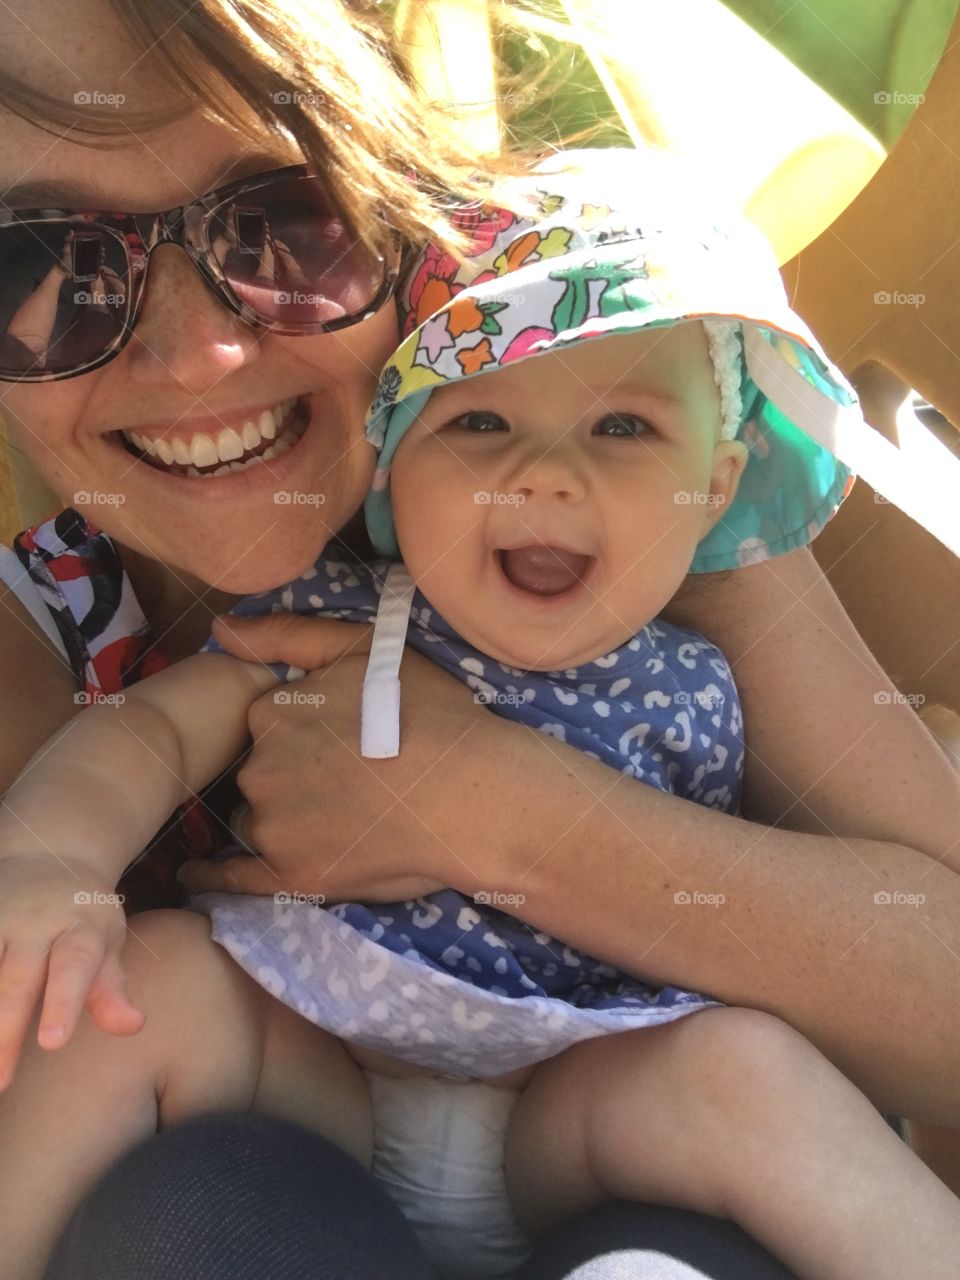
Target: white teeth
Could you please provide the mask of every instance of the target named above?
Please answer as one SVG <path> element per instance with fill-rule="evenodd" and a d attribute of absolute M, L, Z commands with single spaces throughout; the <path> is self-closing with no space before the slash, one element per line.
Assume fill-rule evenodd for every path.
<path fill-rule="evenodd" d="M 198 434 L 192 437 L 190 444 L 191 460 L 194 466 L 201 468 L 215 465 L 219 459 L 217 449 L 212 439 L 208 435 Z"/>
<path fill-rule="evenodd" d="M 222 462 L 228 462 L 241 458 L 245 450 L 244 440 L 234 429 L 228 427 L 220 431 L 217 438 L 217 451 Z"/>
<path fill-rule="evenodd" d="M 275 424 L 279 429 L 289 414 L 296 400 L 291 399 L 283 402 L 273 408 L 272 413 Z"/>
<path fill-rule="evenodd" d="M 123 435 L 141 452 L 168 466 L 176 464 L 185 469 L 186 474 L 203 478 L 239 470 L 287 452 L 303 434 L 304 425 L 291 423 L 277 436 L 296 403 L 296 398 L 290 398 L 237 427 L 225 427 L 214 436 L 197 432 L 186 441 L 176 437 L 149 439 L 134 431 L 124 430 Z M 275 441 L 263 453 L 244 462 L 239 461 L 244 455 L 257 449 L 268 441 Z"/>
<path fill-rule="evenodd" d="M 271 440 L 275 438 L 279 424 L 275 420 L 274 413 L 270 410 L 264 410 L 261 415 L 256 425 L 261 435 L 264 439 Z"/>
<path fill-rule="evenodd" d="M 183 441 L 175 437 L 172 443 L 174 461 L 179 464 L 186 466 L 191 463 L 191 453 L 190 449 Z"/>

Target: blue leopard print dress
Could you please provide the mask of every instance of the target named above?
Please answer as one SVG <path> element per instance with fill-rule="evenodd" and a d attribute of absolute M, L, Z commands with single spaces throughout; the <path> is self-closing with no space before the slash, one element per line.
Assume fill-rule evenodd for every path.
<path fill-rule="evenodd" d="M 494 886 L 470 899 L 451 889 L 405 903 L 319 905 L 282 891 L 273 898 L 203 894 L 193 904 L 211 914 L 214 936 L 257 981 L 308 1019 L 345 1039 L 453 1075 L 492 1076 L 542 1060 L 585 1038 L 668 1021 L 719 1003 L 707 995 L 641 982 L 523 923 L 522 903 L 502 900 Z M 636 781 L 730 814 L 739 813 L 744 752 L 741 708 L 732 673 L 723 653 L 700 634 L 655 619 L 619 648 L 575 669 L 545 673 L 516 670 L 476 652 L 416 593 L 406 643 L 469 685 L 490 710 L 578 748 Z M 246 599 L 233 612 L 249 616 L 290 611 L 368 623 L 374 619 L 388 564 L 382 561 L 366 567 L 322 559 L 300 579 L 284 588 Z M 700 893 L 693 887 L 676 895 L 680 905 L 720 907 L 723 895 Z M 584 828 L 584 858 L 603 876 L 603 853 L 590 845 L 589 821 Z M 277 664 L 277 673 L 284 681 L 302 674 Z M 275 695 L 282 699 L 297 696 L 295 685 Z M 647 944 L 638 938 L 638 964 Z"/>

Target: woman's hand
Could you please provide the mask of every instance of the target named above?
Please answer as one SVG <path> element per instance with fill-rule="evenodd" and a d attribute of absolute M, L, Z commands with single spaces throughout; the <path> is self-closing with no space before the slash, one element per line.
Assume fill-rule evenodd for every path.
<path fill-rule="evenodd" d="M 98 871 L 76 861 L 13 854 L 0 856 L 0 1090 L 12 1081 L 23 1040 L 39 1000 L 43 997 L 37 1042 L 45 1049 L 59 1049 L 71 1039 L 84 1007 L 103 1031 L 121 1035 L 135 1034 L 143 1026 L 143 1014 L 129 1001 L 119 957 L 126 931 L 120 899 Z"/>
<path fill-rule="evenodd" d="M 751 790 L 751 822 L 641 784 L 542 733 L 508 722 L 473 703 L 469 690 L 410 654 L 405 661 L 402 753 L 393 762 L 357 759 L 363 658 L 343 659 L 295 687 L 329 697 L 331 732 L 324 730 L 320 707 L 255 705 L 251 719 L 259 740 L 244 782 L 259 812 L 251 834 L 269 850 L 271 875 L 216 883 L 216 868 L 204 869 L 212 887 L 264 893 L 295 888 L 336 897 L 394 896 L 404 875 L 473 895 L 485 891 L 525 923 L 627 972 L 772 1012 L 803 1032 L 885 1111 L 960 1127 L 960 1011 L 955 968 L 960 946 L 960 878 L 938 862 L 956 834 L 956 804 L 933 769 L 913 769 L 894 732 L 850 727 L 857 709 L 876 710 L 874 692 L 890 684 L 806 561 L 792 553 L 777 561 L 778 576 L 747 570 L 726 611 L 711 599 L 712 632 L 734 666 L 753 740 L 781 789 L 803 797 L 828 832 L 803 834 L 763 825 L 785 812 L 758 777 Z M 299 641 L 281 656 L 310 666 L 305 635 L 335 650 L 330 622 L 278 618 L 275 625 Z M 263 639 L 230 648 L 241 657 L 280 657 L 268 618 L 255 623 Z M 925 904 L 909 911 L 876 904 L 894 891 L 923 893 Z M 688 906 L 692 889 L 723 892 L 723 909 Z M 792 609 L 806 615 L 808 601 L 817 623 L 798 628 Z M 863 763 L 863 749 L 883 757 L 883 767 Z"/>
<path fill-rule="evenodd" d="M 265 618 L 217 620 L 215 636 L 234 656 L 268 662 L 280 659 L 314 671 L 301 680 L 257 700 L 248 719 L 255 746 L 238 774 L 238 784 L 252 807 L 243 825 L 243 840 L 256 854 L 217 864 L 198 860 L 187 865 L 181 876 L 190 889 L 264 894 L 287 893 L 323 894 L 327 901 L 398 901 L 453 885 L 471 893 L 492 883 L 485 867 L 465 865 L 457 849 L 463 789 L 470 787 L 471 762 L 486 746 L 489 722 L 505 727 L 474 700 L 470 689 L 410 649 L 402 663 L 402 728 L 400 756 L 386 760 L 365 760 L 360 754 L 360 705 L 372 629 L 366 625 L 280 614 Z"/>

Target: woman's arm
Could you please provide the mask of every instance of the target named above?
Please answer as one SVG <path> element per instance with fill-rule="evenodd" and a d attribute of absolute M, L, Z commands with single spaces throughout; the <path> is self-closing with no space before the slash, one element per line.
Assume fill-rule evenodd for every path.
<path fill-rule="evenodd" d="M 723 649 L 733 666 L 744 706 L 746 747 L 744 813 L 765 829 L 722 817 L 707 833 L 704 812 L 678 814 L 674 846 L 686 874 L 702 877 L 701 890 L 725 893 L 724 907 L 674 912 L 661 899 L 662 925 L 671 931 L 656 948 L 661 978 L 704 986 L 726 1000 L 772 1009 L 805 1032 L 876 1099 L 899 1113 L 960 1123 L 957 1080 L 960 1002 L 955 994 L 960 967 L 960 854 L 960 779 L 908 703 L 896 700 L 896 690 L 859 636 L 808 549 L 733 573 L 696 578 L 665 612 L 671 621 L 700 630 Z M 614 821 L 602 820 L 604 863 L 612 852 L 631 868 L 637 861 L 635 832 L 651 843 L 639 816 L 629 820 L 619 806 Z M 547 927 L 566 937 L 577 921 L 562 904 Z M 651 871 L 658 855 L 679 871 L 669 845 L 655 844 L 646 858 Z M 577 877 L 575 847 L 560 841 Z M 561 873 L 551 882 L 569 888 L 569 877 Z M 665 869 L 663 883 L 674 886 L 678 878 Z M 595 906 L 598 892 L 583 886 Z"/>
<path fill-rule="evenodd" d="M 755 821 L 813 833 L 862 837 L 908 845 L 960 871 L 960 778 L 920 719 L 896 689 L 862 640 L 808 548 L 722 575 L 692 575 L 664 613 L 669 621 L 699 630 L 722 649 L 733 667 L 744 709 L 746 752 L 744 814 Z"/>
<path fill-rule="evenodd" d="M 290 888 L 345 899 L 378 897 L 402 876 L 418 876 L 472 893 L 495 891 L 516 897 L 500 904 L 521 919 L 627 970 L 775 1012 L 802 1030 L 883 1107 L 902 1114 L 960 1124 L 960 877 L 933 859 L 944 855 L 958 827 L 956 792 L 943 774 L 932 787 L 926 771 L 939 769 L 939 755 L 900 708 L 873 704 L 873 689 L 889 688 L 856 634 L 842 636 L 825 667 L 814 652 L 816 631 L 792 633 L 771 623 L 796 604 L 797 586 L 749 571 L 762 621 L 749 626 L 750 594 L 740 582 L 726 622 L 714 599 L 710 618 L 686 617 L 721 645 L 747 635 L 733 655 L 750 724 L 756 719 L 765 774 L 752 771 L 749 813 L 778 819 L 787 797 L 807 791 L 819 760 L 818 817 L 839 834 L 799 834 L 719 813 L 635 782 L 549 737 L 478 708 L 469 690 L 417 654 L 407 652 L 403 669 L 403 752 L 393 761 L 366 761 L 359 757 L 359 695 L 366 659 L 331 653 L 330 622 L 287 616 L 245 621 L 237 653 L 306 666 L 333 662 L 300 682 L 301 690 L 324 692 L 322 715 L 303 705 L 277 708 L 261 698 L 250 711 L 256 747 L 238 778 L 255 811 L 247 832 L 263 857 L 234 866 L 195 866 L 193 886 L 263 893 L 280 877 Z M 875 741 L 897 768 L 895 788 L 841 732 L 849 701 L 895 714 L 877 726 Z M 675 902 L 675 894 L 724 894 L 722 905 Z M 807 709 L 811 704 L 834 709 L 828 725 L 819 725 Z M 764 775 L 786 790 L 766 796 Z M 930 812 L 913 815 L 911 795 Z M 897 802 L 876 799 L 886 786 Z"/>
<path fill-rule="evenodd" d="M 491 785 L 477 772 L 478 805 L 459 806 L 460 827 L 469 834 L 485 810 L 495 818 L 480 826 L 479 839 L 514 833 L 505 858 L 486 884 L 518 900 L 504 907 L 532 925 L 654 982 L 707 991 L 728 1002 L 772 1011 L 808 1036 L 885 1111 L 960 1125 L 960 877 L 909 847 L 855 837 L 839 839 L 776 829 L 720 814 L 620 778 L 611 783 L 593 761 L 511 747 L 504 734 L 497 746 L 504 775 L 512 768 L 524 781 L 526 810 L 506 796 L 502 779 Z M 463 839 L 457 853 L 471 866 L 487 855 Z M 513 823 L 496 822 L 496 815 L 513 811 Z"/>

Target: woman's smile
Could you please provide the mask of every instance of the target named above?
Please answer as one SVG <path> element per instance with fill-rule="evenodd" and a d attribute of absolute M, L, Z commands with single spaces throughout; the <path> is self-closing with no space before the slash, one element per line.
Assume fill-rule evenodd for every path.
<path fill-rule="evenodd" d="M 196 499 L 227 499 L 283 487 L 305 463 L 315 481 L 316 469 L 315 448 L 323 428 L 324 411 L 330 412 L 330 395 L 320 392 L 286 399 L 273 406 L 218 415 L 214 418 L 182 420 L 158 433 L 127 428 L 108 433 L 104 438 L 116 455 L 122 453 L 123 479 L 149 485 L 157 483 L 172 495 L 172 486 Z"/>
<path fill-rule="evenodd" d="M 291 397 L 268 407 L 217 413 L 214 420 L 181 418 L 173 427 L 124 429 L 120 432 L 136 457 L 162 470 L 168 469 L 179 475 L 206 477 L 240 470 L 253 461 L 263 461 L 286 451 L 302 435 L 303 415 L 293 411 L 299 404 L 298 397 Z"/>

